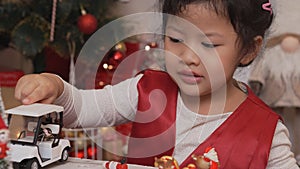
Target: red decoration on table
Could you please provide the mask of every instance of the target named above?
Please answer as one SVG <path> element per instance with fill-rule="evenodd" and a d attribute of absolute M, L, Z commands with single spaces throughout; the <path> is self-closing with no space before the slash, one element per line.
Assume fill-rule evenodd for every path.
<path fill-rule="evenodd" d="M 109 169 L 110 161 L 105 163 L 105 168 L 108 169 Z"/>
<path fill-rule="evenodd" d="M 126 164 L 124 164 L 118 163 L 116 167 L 118 169 L 128 169 L 128 165 Z"/>
<path fill-rule="evenodd" d="M 106 162 L 104 166 L 105 166 L 106 169 L 128 169 L 128 165 L 126 163 L 122 163 L 113 161 L 110 161 Z"/>

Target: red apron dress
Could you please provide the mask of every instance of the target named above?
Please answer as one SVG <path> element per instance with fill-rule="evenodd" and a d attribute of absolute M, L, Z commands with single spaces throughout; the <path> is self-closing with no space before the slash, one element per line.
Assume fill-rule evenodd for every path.
<path fill-rule="evenodd" d="M 203 142 L 198 146 L 184 162 L 180 164 L 180 169 L 194 162 L 191 156 L 193 154 L 202 155 L 207 147 L 214 147 L 218 154 L 221 169 L 237 168 L 240 169 L 261 169 L 267 166 L 269 154 L 275 129 L 278 121 L 281 118 L 275 113 L 255 95 L 248 86 L 248 96 L 244 102 L 233 112 L 231 116 L 227 119 Z M 143 72 L 143 76 L 137 84 L 139 94 L 138 103 L 138 109 L 135 120 L 133 123 L 131 134 L 129 141 L 127 163 L 136 164 L 151 166 L 155 165 L 154 164 L 155 157 L 159 158 L 164 155 L 172 156 L 175 144 L 176 134 L 176 112 L 178 88 L 176 84 L 166 72 L 148 70 Z"/>

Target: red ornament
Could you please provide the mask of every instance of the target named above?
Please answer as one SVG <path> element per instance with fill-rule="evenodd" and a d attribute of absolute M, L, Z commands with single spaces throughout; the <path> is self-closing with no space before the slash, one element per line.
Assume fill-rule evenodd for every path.
<path fill-rule="evenodd" d="M 92 146 L 88 147 L 87 151 L 88 157 L 92 157 L 97 155 L 97 148 L 95 147 L 90 147 Z"/>
<path fill-rule="evenodd" d="M 97 20 L 95 16 L 90 14 L 84 14 L 80 16 L 77 21 L 77 25 L 80 31 L 85 34 L 91 34 L 95 32 L 97 28 L 98 24 Z"/>
<path fill-rule="evenodd" d="M 121 60 L 124 56 L 124 54 L 120 51 L 115 51 L 113 55 L 114 60 Z"/>
<path fill-rule="evenodd" d="M 105 167 L 106 169 L 110 169 L 109 164 L 110 166 L 110 161 L 105 163 Z"/>
<path fill-rule="evenodd" d="M 126 163 L 124 164 L 118 163 L 116 167 L 116 169 L 128 169 L 128 165 Z"/>
<path fill-rule="evenodd" d="M 82 150 L 80 153 L 79 151 L 77 157 L 80 158 L 84 158 L 84 152 Z"/>
<path fill-rule="evenodd" d="M 112 169 L 110 168 L 111 166 L 110 167 L 111 163 L 115 163 L 113 164 L 118 163 L 115 165 L 116 169 L 128 169 L 128 165 L 125 163 L 121 164 L 123 163 L 117 162 L 109 161 L 105 163 L 105 168 L 108 169 Z"/>

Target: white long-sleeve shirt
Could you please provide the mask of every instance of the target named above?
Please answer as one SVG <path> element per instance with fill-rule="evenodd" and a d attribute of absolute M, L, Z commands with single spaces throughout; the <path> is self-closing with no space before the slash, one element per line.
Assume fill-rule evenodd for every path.
<path fill-rule="evenodd" d="M 85 127 L 111 126 L 123 123 L 129 120 L 134 120 L 135 113 L 137 108 L 138 98 L 137 84 L 142 75 L 126 80 L 114 86 L 107 86 L 103 89 L 99 90 L 79 90 L 64 81 L 64 91 L 60 97 L 54 103 L 64 106 L 65 110 L 64 117 L 64 122 L 66 126 L 71 128 L 80 126 Z M 193 150 L 218 128 L 232 113 L 232 112 L 216 115 L 203 115 L 192 112 L 184 105 L 179 94 L 178 96 L 177 102 L 176 135 L 176 145 L 174 150 L 173 157 L 177 160 L 179 164 L 183 162 Z M 288 137 L 288 129 L 279 121 L 276 128 L 271 148 L 267 169 L 298 169 L 293 154 L 290 150 L 291 144 Z"/>

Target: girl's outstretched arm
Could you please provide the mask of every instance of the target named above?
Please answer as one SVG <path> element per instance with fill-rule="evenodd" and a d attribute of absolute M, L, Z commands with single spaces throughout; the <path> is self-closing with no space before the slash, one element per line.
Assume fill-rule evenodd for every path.
<path fill-rule="evenodd" d="M 111 126 L 124 123 L 134 119 L 138 100 L 137 84 L 139 80 L 142 75 L 123 81 L 118 84 L 113 86 L 109 85 L 102 89 L 96 89 L 86 90 L 78 89 L 75 87 L 64 81 L 62 81 L 64 86 L 64 90 L 62 94 L 54 101 L 54 105 L 55 104 L 63 106 L 65 110 L 64 115 L 64 122 L 65 126 L 70 128 L 83 127 Z"/>
<path fill-rule="evenodd" d="M 73 128 L 78 127 L 88 127 L 107 126 L 111 126 L 133 120 L 135 115 L 138 96 L 137 88 L 136 86 L 138 81 L 142 75 L 126 80 L 114 86 L 107 86 L 103 89 L 93 90 L 81 90 L 71 85 L 55 74 L 45 73 L 37 74 L 25 75 L 18 81 L 15 92 L 15 97 L 24 104 L 31 104 L 36 102 L 60 105 L 64 107 L 64 123 L 65 127 Z"/>

